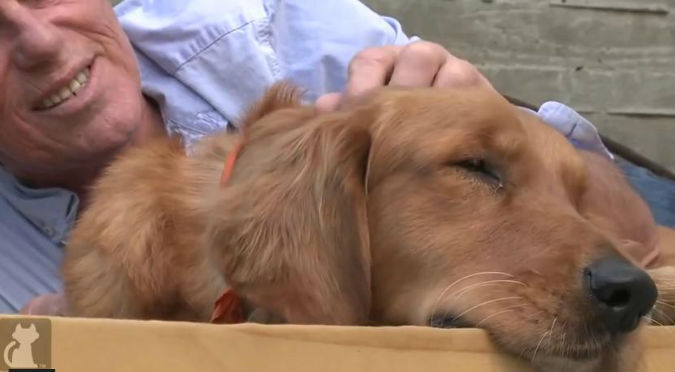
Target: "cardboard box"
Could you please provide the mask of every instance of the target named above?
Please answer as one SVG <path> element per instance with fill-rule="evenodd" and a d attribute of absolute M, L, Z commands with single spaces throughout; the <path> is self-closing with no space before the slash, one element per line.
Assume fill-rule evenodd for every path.
<path fill-rule="evenodd" d="M 63 318 L 21 318 L 14 316 L 0 316 L 0 323 L 13 328 L 19 320 L 22 328 L 27 330 L 35 319 L 47 319 L 35 329 L 41 334 L 50 334 L 51 348 L 50 362 L 40 355 L 33 355 L 39 367 L 50 367 L 58 371 L 142 371 L 146 372 L 191 371 L 414 371 L 533 371 L 532 367 L 523 361 L 498 351 L 484 331 L 476 329 L 456 329 L 448 330 L 419 327 L 374 327 L 276 326 L 249 324 L 231 325 L 196 324 L 183 322 L 131 321 Z M 648 346 L 638 371 L 675 371 L 675 327 L 647 327 L 643 332 Z M 0 351 L 4 350 L 10 340 L 0 334 Z"/>

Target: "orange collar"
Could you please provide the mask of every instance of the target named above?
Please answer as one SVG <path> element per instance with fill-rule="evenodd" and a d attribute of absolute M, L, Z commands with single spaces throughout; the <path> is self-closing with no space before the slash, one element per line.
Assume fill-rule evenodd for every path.
<path fill-rule="evenodd" d="M 241 300 L 234 292 L 233 288 L 226 288 L 222 294 L 216 299 L 210 321 L 211 323 L 220 324 L 233 324 L 246 322 L 246 317 L 243 304 Z"/>
<path fill-rule="evenodd" d="M 210 321 L 212 323 L 224 324 L 242 323 L 246 321 L 245 311 L 241 299 L 237 296 L 232 288 L 226 288 L 222 294 L 216 299 Z M 231 149 L 226 158 L 220 181 L 221 187 L 225 187 L 228 183 L 233 172 L 235 163 L 240 152 L 243 146 L 242 140 Z"/>
<path fill-rule="evenodd" d="M 221 187 L 225 187 L 229 181 L 233 172 L 236 160 L 240 152 L 243 147 L 243 141 L 240 141 L 232 148 L 226 157 L 224 167 L 222 172 L 221 177 L 220 183 Z"/>

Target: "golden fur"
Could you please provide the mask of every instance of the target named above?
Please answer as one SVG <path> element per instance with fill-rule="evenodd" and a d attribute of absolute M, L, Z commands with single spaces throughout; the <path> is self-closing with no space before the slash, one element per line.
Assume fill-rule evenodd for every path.
<path fill-rule="evenodd" d="M 339 112 L 321 113 L 299 104 L 295 90 L 277 84 L 244 119 L 245 134 L 222 133 L 205 140 L 189 158 L 175 140 L 161 140 L 127 152 L 109 168 L 91 192 L 91 205 L 82 215 L 70 239 L 64 267 L 65 288 L 71 311 L 77 316 L 207 321 L 214 301 L 228 282 L 247 303 L 292 323 L 428 325 L 434 314 L 459 314 L 466 324 L 487 329 L 504 348 L 543 366 L 582 369 L 603 366 L 610 369 L 630 354 L 614 353 L 627 343 L 602 331 L 580 280 L 583 268 L 595 260 L 621 254 L 637 262 L 658 243 L 658 234 L 648 209 L 611 163 L 600 156 L 575 150 L 563 137 L 532 115 L 513 107 L 493 92 L 481 89 L 383 89 Z M 218 183 L 227 153 L 239 141 L 244 141 L 229 183 L 224 188 Z M 502 179 L 502 183 L 472 168 L 475 159 L 481 159 Z"/>

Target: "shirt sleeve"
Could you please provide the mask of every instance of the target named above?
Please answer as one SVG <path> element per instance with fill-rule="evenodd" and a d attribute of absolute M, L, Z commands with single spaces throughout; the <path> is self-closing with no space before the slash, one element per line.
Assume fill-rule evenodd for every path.
<path fill-rule="evenodd" d="M 306 98 L 311 101 L 323 93 L 342 90 L 346 84 L 348 64 L 355 54 L 367 47 L 408 43 L 410 39 L 404 33 L 399 22 L 392 18 L 380 16 L 357 0 L 310 1 L 306 0 L 125 0 L 115 8 L 124 30 L 137 52 L 143 73 L 142 80 L 145 92 L 160 102 L 165 121 L 175 127 L 169 132 L 180 132 L 184 137 L 195 138 L 223 126 L 217 119 L 218 114 L 233 124 L 247 107 L 258 99 L 272 83 L 282 80 L 293 82 L 307 92 Z M 168 84 L 173 79 L 178 83 Z"/>
<path fill-rule="evenodd" d="M 416 39 L 408 38 L 398 21 L 392 18 L 379 15 L 357 0 L 308 1 L 304 0 L 268 0 L 266 4 L 266 9 L 270 17 L 274 43 L 279 58 L 281 73 L 300 85 L 308 89 L 313 98 L 322 93 L 342 90 L 346 84 L 349 61 L 360 51 L 371 46 L 402 45 Z"/>

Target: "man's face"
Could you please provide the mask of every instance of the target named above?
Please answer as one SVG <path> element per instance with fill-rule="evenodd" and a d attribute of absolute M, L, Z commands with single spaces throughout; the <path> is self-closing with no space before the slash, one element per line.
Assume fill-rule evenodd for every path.
<path fill-rule="evenodd" d="M 56 175 L 76 172 L 80 168 L 91 168 L 130 141 L 139 123 L 143 99 L 141 94 L 138 69 L 133 51 L 117 20 L 108 0 L 0 0 L 0 161 L 18 176 L 27 178 L 56 177 Z"/>

